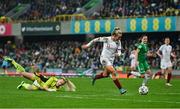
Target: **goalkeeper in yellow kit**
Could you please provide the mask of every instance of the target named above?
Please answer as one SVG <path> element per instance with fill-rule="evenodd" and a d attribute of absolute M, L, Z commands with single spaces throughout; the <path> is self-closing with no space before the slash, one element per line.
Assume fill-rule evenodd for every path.
<path fill-rule="evenodd" d="M 34 68 L 34 72 L 32 73 L 27 73 L 23 67 L 12 59 L 11 58 L 0 55 L 0 58 L 2 58 L 6 61 L 7 61 L 13 65 L 16 69 L 17 74 L 18 73 L 21 73 L 23 76 L 24 77 L 34 82 L 32 83 L 34 84 L 29 84 L 24 82 L 23 80 L 20 85 L 18 85 L 17 89 L 19 89 L 23 88 L 29 90 L 40 90 L 51 91 L 55 91 L 59 90 L 63 85 L 66 91 L 74 91 L 76 90 L 76 86 L 68 79 L 67 79 L 64 77 L 62 77 L 59 79 L 55 77 L 50 77 L 48 78 L 44 76 L 39 73 L 39 69 L 38 68 Z"/>

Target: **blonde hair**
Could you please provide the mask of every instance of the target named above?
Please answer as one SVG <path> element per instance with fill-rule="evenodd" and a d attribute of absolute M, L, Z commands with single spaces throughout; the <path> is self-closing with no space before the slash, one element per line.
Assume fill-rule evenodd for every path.
<path fill-rule="evenodd" d="M 115 27 L 111 34 L 112 35 L 116 35 L 122 33 L 120 28 L 119 27 Z"/>
<path fill-rule="evenodd" d="M 65 91 L 76 91 L 76 87 L 73 82 L 68 79 L 66 79 L 66 84 L 64 86 Z"/>

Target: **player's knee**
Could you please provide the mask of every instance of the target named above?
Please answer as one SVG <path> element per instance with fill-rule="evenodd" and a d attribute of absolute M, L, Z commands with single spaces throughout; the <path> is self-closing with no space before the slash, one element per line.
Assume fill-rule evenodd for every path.
<path fill-rule="evenodd" d="M 4 70 L 8 68 L 6 66 L 2 66 L 2 67 Z"/>
<path fill-rule="evenodd" d="M 113 69 L 109 69 L 109 73 L 114 74 L 115 74 L 115 70 Z"/>
<path fill-rule="evenodd" d="M 108 77 L 109 75 L 109 73 L 103 73 L 104 78 L 105 77 Z"/>
<path fill-rule="evenodd" d="M 35 85 L 30 85 L 29 88 L 29 90 L 38 90 L 38 87 L 34 86 Z"/>
<path fill-rule="evenodd" d="M 115 80 L 118 78 L 115 73 L 116 72 L 112 73 L 111 72 L 112 79 Z"/>
<path fill-rule="evenodd" d="M 172 68 L 168 68 L 167 70 L 169 74 L 170 73 L 172 72 Z"/>
<path fill-rule="evenodd" d="M 147 70 L 147 74 L 150 76 L 154 75 L 153 74 L 151 70 Z"/>
<path fill-rule="evenodd" d="M 151 75 L 152 74 L 147 73 L 143 76 L 145 77 L 143 78 L 150 79 Z"/>

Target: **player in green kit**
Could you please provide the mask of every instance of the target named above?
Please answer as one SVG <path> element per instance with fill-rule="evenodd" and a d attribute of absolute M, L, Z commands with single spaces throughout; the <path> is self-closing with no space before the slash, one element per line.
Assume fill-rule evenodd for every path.
<path fill-rule="evenodd" d="M 150 69 L 150 67 L 147 61 L 147 56 L 152 56 L 152 55 L 149 51 L 149 49 L 147 45 L 148 40 L 148 36 L 144 35 L 140 38 L 141 41 L 137 47 L 137 49 L 135 55 L 135 62 L 139 71 L 144 78 L 142 85 L 146 85 L 146 84 L 148 80 L 151 77 L 152 73 Z"/>

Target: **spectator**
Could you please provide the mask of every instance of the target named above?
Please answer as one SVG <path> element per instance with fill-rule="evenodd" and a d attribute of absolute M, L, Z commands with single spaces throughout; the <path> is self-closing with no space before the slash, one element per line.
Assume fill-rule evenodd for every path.
<path fill-rule="evenodd" d="M 37 42 L 31 43 L 33 42 L 28 42 L 24 43 L 24 49 L 19 49 L 17 54 L 16 57 L 16 61 L 25 66 L 29 66 L 33 63 L 40 66 L 41 70 L 46 70 L 46 68 L 61 68 L 65 69 L 70 68 L 80 68 L 78 67 L 85 68 L 90 68 L 91 64 L 91 60 L 98 60 L 97 65 L 99 68 L 102 67 L 100 63 L 99 62 L 98 56 L 100 56 L 100 52 L 102 48 L 102 45 L 98 44 L 89 49 L 85 50 L 81 50 L 79 47 L 82 43 L 83 42 L 69 41 L 62 41 L 64 42 L 58 41 L 46 41 L 44 42 Z M 130 52 L 134 49 L 134 46 L 136 42 L 136 39 L 127 39 L 129 40 L 124 40 L 122 41 L 123 45 L 125 45 L 123 48 L 122 58 L 118 59 L 115 62 L 116 65 L 129 65 L 129 56 Z M 157 50 L 162 43 L 161 43 L 160 39 L 156 39 L 156 40 L 151 42 L 150 49 L 154 56 L 149 59 L 149 62 L 153 68 L 159 68 L 159 64 L 160 60 L 156 55 L 155 51 Z M 179 59 L 179 48 L 180 48 L 177 42 L 173 42 L 173 46 L 176 45 L 174 50 L 177 56 L 177 62 L 175 62 L 174 67 L 174 68 L 178 69 L 179 67 L 180 60 Z M 131 43 L 130 45 L 127 43 Z"/>
<path fill-rule="evenodd" d="M 179 9 L 180 7 L 180 1 L 176 0 L 103 0 L 103 5 L 100 10 L 94 12 L 91 18 L 91 19 L 114 18 L 126 17 L 126 16 L 130 17 L 155 16 L 176 16 L 180 15 Z M 53 20 L 54 17 L 60 15 L 69 14 L 73 14 L 82 8 L 89 0 L 39 0 L 4 0 L 0 1 L 0 16 L 3 16 L 9 11 L 18 5 L 23 4 L 30 4 L 31 6 L 29 10 L 24 14 L 20 16 L 18 20 L 36 20 L 40 21 L 47 20 Z"/>

